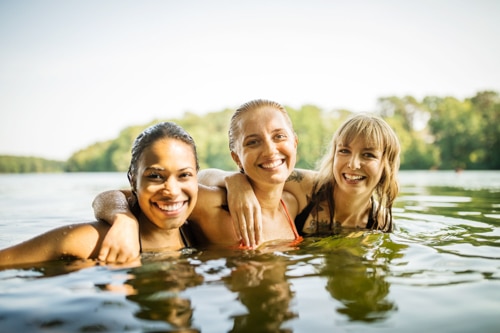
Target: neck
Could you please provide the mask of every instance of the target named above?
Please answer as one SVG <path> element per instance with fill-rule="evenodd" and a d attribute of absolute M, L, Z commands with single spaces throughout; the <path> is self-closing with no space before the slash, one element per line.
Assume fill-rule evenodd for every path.
<path fill-rule="evenodd" d="M 284 184 L 263 186 L 252 182 L 252 187 L 254 191 L 256 197 L 263 211 L 267 210 L 271 211 L 274 210 L 279 209 L 280 205 L 280 201 L 282 197 L 283 193 Z"/>
<path fill-rule="evenodd" d="M 371 210 L 371 196 L 369 195 L 362 196 L 356 195 L 349 195 L 345 193 L 340 193 L 336 187 L 333 194 L 335 205 L 334 218 L 335 222 L 347 227 L 365 226 L 368 220 L 369 214 Z"/>
<path fill-rule="evenodd" d="M 284 196 L 283 190 L 284 184 L 273 185 L 262 187 L 252 184 L 254 192 L 261 207 L 262 219 L 262 239 L 264 242 L 272 240 L 293 240 L 296 236 L 292 225 L 293 221 L 289 221 L 288 216 L 281 204 L 282 197 Z"/>
<path fill-rule="evenodd" d="M 158 227 L 144 216 L 141 216 L 140 220 L 139 229 L 140 236 L 143 252 L 152 252 L 170 250 L 177 250 L 181 249 L 185 246 L 181 236 L 180 230 L 179 228 L 169 229 L 163 229 Z"/>

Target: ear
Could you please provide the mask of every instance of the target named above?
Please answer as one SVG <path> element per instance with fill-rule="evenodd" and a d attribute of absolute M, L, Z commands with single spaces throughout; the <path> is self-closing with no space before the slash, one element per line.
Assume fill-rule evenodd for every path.
<path fill-rule="evenodd" d="M 243 170 L 243 167 L 240 161 L 239 157 L 235 152 L 231 151 L 231 156 L 234 162 L 236 163 L 240 170 Z"/>
<path fill-rule="evenodd" d="M 136 182 L 135 178 L 130 171 L 128 171 L 127 175 L 128 181 L 129 179 L 129 185 L 130 183 L 132 193 L 136 194 Z"/>
<path fill-rule="evenodd" d="M 299 140 L 297 135 L 295 132 L 294 136 L 295 138 L 294 143 L 295 149 L 297 149 Z"/>

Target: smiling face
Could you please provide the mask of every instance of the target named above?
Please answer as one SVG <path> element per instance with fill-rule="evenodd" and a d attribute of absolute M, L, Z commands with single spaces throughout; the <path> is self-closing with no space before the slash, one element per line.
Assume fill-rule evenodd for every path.
<path fill-rule="evenodd" d="M 195 206 L 198 192 L 197 171 L 197 166 L 193 148 L 185 142 L 171 138 L 165 138 L 156 141 L 143 150 L 137 164 L 136 183 L 135 187 L 139 205 L 144 215 L 153 223 L 161 229 L 171 229 L 178 228 L 185 222 Z"/>
<path fill-rule="evenodd" d="M 234 149 L 231 153 L 234 160 L 250 179 L 253 183 L 274 184 L 280 184 L 285 182 L 295 166 L 296 158 L 297 139 L 290 125 L 282 111 L 270 106 L 263 106 L 255 109 L 247 111 L 240 116 L 237 121 L 238 135 L 235 141 Z"/>
<path fill-rule="evenodd" d="M 382 177 L 383 171 L 383 152 L 380 148 L 358 136 L 348 143 L 338 143 L 335 149 L 335 155 L 333 165 L 333 171 L 337 184 L 339 190 L 347 194 L 356 195 L 365 195 L 370 196 Z"/>

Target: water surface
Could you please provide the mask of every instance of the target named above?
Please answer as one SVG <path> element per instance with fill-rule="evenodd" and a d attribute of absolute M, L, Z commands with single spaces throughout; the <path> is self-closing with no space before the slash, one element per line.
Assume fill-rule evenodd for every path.
<path fill-rule="evenodd" d="M 371 232 L 348 233 L 324 238 L 308 238 L 298 248 L 276 247 L 261 252 L 221 251 L 209 250 L 185 251 L 178 257 L 167 253 L 145 256 L 141 267 L 100 266 L 91 261 L 61 261 L 0 270 L 0 332 L 323 332 L 500 332 L 500 172 L 490 171 L 456 173 L 444 171 L 403 171 L 401 175 L 401 192 L 395 207 L 396 230 L 391 234 Z M 62 224 L 93 220 L 91 201 L 99 191 L 127 186 L 126 175 L 118 173 L 85 173 L 81 174 L 0 175 L 0 248 L 11 245 Z"/>

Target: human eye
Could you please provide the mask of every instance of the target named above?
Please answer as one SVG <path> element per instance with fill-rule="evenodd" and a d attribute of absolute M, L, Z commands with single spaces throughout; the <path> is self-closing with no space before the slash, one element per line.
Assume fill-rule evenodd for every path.
<path fill-rule="evenodd" d="M 342 155 L 346 155 L 350 153 L 350 150 L 347 148 L 338 148 L 337 151 L 338 154 Z"/>
<path fill-rule="evenodd" d="M 182 179 L 186 180 L 191 178 L 195 175 L 193 173 L 188 171 L 184 171 L 179 174 L 179 178 Z"/>
<path fill-rule="evenodd" d="M 254 138 L 250 139 L 249 139 L 244 142 L 244 146 L 250 146 L 248 147 L 255 146 L 257 145 L 259 141 L 256 139 L 252 139 Z"/>
<path fill-rule="evenodd" d="M 148 172 L 145 176 L 148 180 L 153 181 L 162 181 L 164 178 L 160 173 L 156 172 Z"/>
<path fill-rule="evenodd" d="M 370 159 L 375 159 L 380 158 L 380 153 L 377 152 L 379 151 L 370 150 L 369 151 L 365 151 L 363 154 L 364 157 Z"/>
<path fill-rule="evenodd" d="M 275 139 L 278 141 L 282 141 L 287 140 L 288 136 L 287 137 L 286 133 L 279 133 L 275 135 Z"/>

